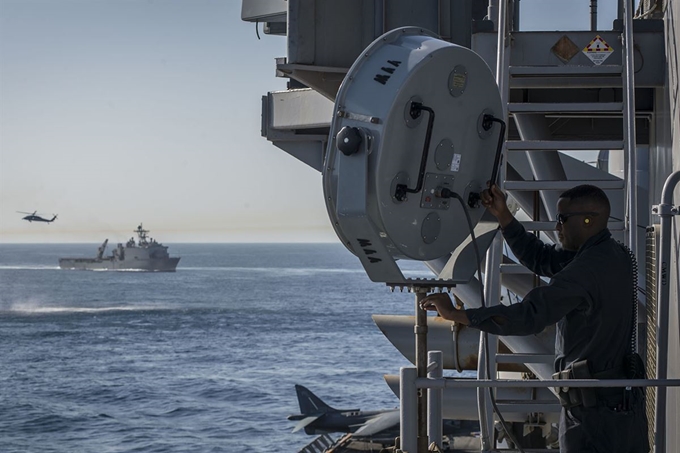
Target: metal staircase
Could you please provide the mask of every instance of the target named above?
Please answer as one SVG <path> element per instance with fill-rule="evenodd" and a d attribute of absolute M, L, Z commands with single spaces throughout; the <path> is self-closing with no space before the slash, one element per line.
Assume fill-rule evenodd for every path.
<path fill-rule="evenodd" d="M 508 0 L 500 0 L 499 7 L 497 53 L 497 80 L 506 110 L 506 121 L 513 120 L 519 136 L 506 141 L 499 186 L 517 200 L 530 219 L 522 222 L 527 230 L 550 235 L 555 228 L 555 206 L 560 192 L 582 184 L 593 184 L 606 191 L 612 201 L 612 217 L 609 223 L 610 230 L 621 233 L 624 243 L 637 252 L 637 224 L 635 106 L 632 31 L 633 25 L 632 6 L 629 0 L 623 2 L 623 30 L 619 38 L 610 45 L 616 49 L 602 64 L 596 65 L 580 57 L 582 46 L 575 46 L 574 41 L 583 42 L 584 36 L 604 36 L 605 32 L 564 32 L 559 42 L 574 45 L 569 62 L 563 58 L 553 63 L 538 62 L 527 64 L 511 55 L 513 47 L 537 39 L 524 39 L 523 32 L 509 31 Z M 586 171 L 568 171 L 561 156 L 561 151 L 584 152 L 600 150 L 623 151 L 624 163 L 623 178 L 614 177 L 605 169 L 590 168 Z M 531 273 L 521 265 L 501 264 L 503 245 L 500 235 L 486 254 L 488 272 L 485 276 L 486 301 L 499 300 L 493 296 L 500 292 L 500 273 Z M 495 354 L 495 348 L 490 348 L 490 360 L 494 365 L 502 362 L 552 363 L 552 358 L 529 351 L 512 354 Z M 479 392 L 480 419 L 482 430 L 483 452 L 494 448 L 489 444 L 493 415 L 483 393 Z M 578 135 L 578 128 L 561 134 L 559 126 L 570 121 L 593 125 L 595 133 Z M 521 175 L 517 169 L 525 161 L 532 173 Z M 520 410 L 504 403 L 505 412 Z M 529 413 L 542 411 L 538 404 Z"/>
<path fill-rule="evenodd" d="M 621 64 L 585 66 L 579 64 L 556 66 L 514 66 L 509 56 L 512 46 L 500 49 L 499 58 L 510 63 L 499 67 L 503 71 L 498 74 L 499 80 L 506 79 L 508 89 L 503 91 L 508 110 L 508 116 L 513 118 L 519 131 L 520 139 L 507 141 L 505 163 L 512 162 L 512 154 L 525 153 L 534 171 L 534 180 L 514 180 L 507 178 L 503 180 L 502 187 L 512 193 L 520 191 L 531 192 L 541 191 L 546 212 L 552 212 L 558 191 L 563 191 L 580 184 L 593 184 L 603 189 L 625 192 L 622 197 L 626 204 L 624 219 L 610 221 L 610 230 L 625 231 L 625 242 L 633 249 L 637 242 L 632 238 L 630 225 L 636 225 L 635 180 L 635 138 L 635 107 L 632 45 L 626 47 L 625 42 L 632 42 L 632 16 L 629 8 L 625 15 L 624 30 L 621 37 L 620 52 Z M 562 151 L 594 151 L 598 150 L 623 151 L 625 166 L 623 179 L 613 178 L 604 168 L 601 179 L 585 179 L 571 178 L 564 174 L 558 153 Z M 621 121 L 618 130 L 612 128 L 611 122 L 606 125 L 608 130 L 598 134 L 609 138 L 582 139 L 572 134 L 566 137 L 554 138 L 557 134 L 544 127 L 540 122 L 549 117 L 554 121 L 576 119 L 595 123 L 605 118 L 617 118 Z M 588 90 L 596 98 L 603 89 L 612 89 L 615 97 L 622 96 L 620 101 L 606 101 L 574 102 L 570 99 L 577 90 Z M 534 218 L 527 227 L 532 230 L 554 230 L 554 222 Z M 515 91 L 529 101 L 519 102 L 510 98 L 510 91 Z M 513 40 L 511 33 L 506 43 Z M 507 19 L 499 18 L 499 23 Z M 552 176 L 549 180 L 545 175 Z"/>

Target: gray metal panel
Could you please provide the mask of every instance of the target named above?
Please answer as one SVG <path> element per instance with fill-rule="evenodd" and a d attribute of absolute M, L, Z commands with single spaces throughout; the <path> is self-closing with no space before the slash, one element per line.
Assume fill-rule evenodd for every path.
<path fill-rule="evenodd" d="M 361 51 L 381 33 L 375 29 L 374 13 L 375 2 L 371 0 L 345 0 L 340 2 L 320 0 L 289 0 L 288 62 L 292 64 L 301 64 L 336 67 L 350 67 Z"/>
<path fill-rule="evenodd" d="M 341 81 L 328 88 L 319 82 L 328 78 L 321 67 L 341 68 L 349 68 L 365 48 L 376 38 L 387 31 L 404 26 L 422 27 L 435 33 L 439 32 L 439 0 L 423 0 L 416 2 L 409 0 L 392 0 L 388 2 L 372 0 L 344 0 L 340 2 L 321 0 L 289 0 L 288 27 L 288 65 L 306 65 L 319 67 L 306 69 L 309 73 L 291 68 L 282 68 L 286 74 L 306 85 L 315 88 L 322 85 L 324 94 L 332 100 Z M 332 79 L 336 70 L 328 74 Z"/>
<path fill-rule="evenodd" d="M 420 0 L 416 1 L 410 0 L 391 0 L 383 2 L 385 6 L 384 15 L 384 32 L 406 26 L 422 27 L 435 33 L 439 33 L 439 0 Z"/>
<path fill-rule="evenodd" d="M 306 164 L 318 171 L 321 172 L 323 165 L 323 160 L 324 150 L 326 146 L 326 136 L 321 137 L 317 137 L 295 136 L 296 140 L 275 139 L 269 138 L 275 146 L 279 148 Z"/>
<path fill-rule="evenodd" d="M 275 129 L 308 129 L 312 128 L 329 127 L 333 112 L 333 103 L 317 92 L 310 89 L 299 89 L 295 90 L 280 91 L 268 93 L 268 109 L 270 113 L 270 126 Z"/>
<path fill-rule="evenodd" d="M 569 83 L 573 86 L 621 86 L 621 79 L 616 75 L 621 73 L 622 56 L 619 38 L 620 33 L 613 31 L 571 31 L 567 32 L 513 32 L 512 48 L 510 60 L 511 72 L 516 74 L 511 79 L 511 88 L 539 86 L 546 88 L 556 88 Z M 636 55 L 635 78 L 636 87 L 663 86 L 665 70 L 664 37 L 662 31 L 635 32 Z M 475 33 L 472 38 L 472 49 L 483 57 L 492 68 L 496 65 L 497 36 L 493 33 Z M 595 65 L 582 51 L 596 35 L 601 36 L 614 50 L 601 66 Z M 579 50 L 566 64 L 550 50 L 566 34 Z M 581 72 L 589 73 L 591 77 L 576 76 Z M 560 74 L 565 75 L 561 80 L 554 77 Z M 551 80 L 545 80 L 548 75 Z"/>
<path fill-rule="evenodd" d="M 244 21 L 249 21 L 253 22 L 258 21 L 285 21 L 286 19 L 288 4 L 288 0 L 242 0 L 241 19 Z"/>
<path fill-rule="evenodd" d="M 320 172 L 322 168 L 324 152 L 327 140 L 327 130 L 330 124 L 330 118 L 333 105 L 325 98 L 315 91 L 308 89 L 270 92 L 262 98 L 262 135 L 279 148 Z"/>
<path fill-rule="evenodd" d="M 289 77 L 318 92 L 329 100 L 334 101 L 338 90 L 347 72 L 347 68 L 341 68 L 322 66 L 284 63 L 279 63 L 277 66 L 277 72 Z"/>

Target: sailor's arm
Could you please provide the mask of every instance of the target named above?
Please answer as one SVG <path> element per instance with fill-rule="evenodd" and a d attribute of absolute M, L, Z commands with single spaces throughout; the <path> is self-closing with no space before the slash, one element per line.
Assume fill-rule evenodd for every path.
<path fill-rule="evenodd" d="M 515 218 L 507 206 L 505 194 L 504 195 L 497 185 L 492 184 L 489 189 L 483 190 L 480 196 L 482 204 L 490 213 L 496 217 L 501 228 L 505 229 Z"/>
<path fill-rule="evenodd" d="M 553 245 L 546 245 L 533 234 L 527 232 L 521 224 L 512 214 L 506 204 L 505 196 L 496 185 L 492 185 L 490 189 L 484 190 L 481 195 L 482 204 L 498 219 L 504 238 L 521 263 L 533 272 L 540 275 L 551 277 L 558 272 L 575 256 L 574 252 L 559 250 Z"/>
<path fill-rule="evenodd" d="M 583 304 L 589 303 L 590 297 L 579 285 L 566 279 L 556 279 L 548 286 L 536 288 L 528 293 L 522 302 L 508 306 L 502 304 L 491 307 L 486 307 L 474 309 L 458 310 L 454 308 L 449 296 L 445 293 L 439 293 L 431 295 L 423 299 L 420 304 L 423 309 L 430 310 L 437 310 L 443 318 L 493 334 L 500 335 L 527 335 L 540 333 L 547 326 L 555 323 L 567 314 Z"/>
<path fill-rule="evenodd" d="M 500 334 L 502 327 L 507 325 L 507 316 L 501 313 L 495 319 L 492 312 L 499 311 L 497 307 L 468 310 L 459 309 L 455 308 L 448 294 L 444 293 L 436 293 L 428 296 L 421 300 L 420 307 L 425 310 L 437 311 L 442 318 L 459 324 L 468 326 L 474 323 L 474 327 L 487 332 L 496 334 Z M 468 311 L 475 317 L 471 320 L 468 316 Z"/>

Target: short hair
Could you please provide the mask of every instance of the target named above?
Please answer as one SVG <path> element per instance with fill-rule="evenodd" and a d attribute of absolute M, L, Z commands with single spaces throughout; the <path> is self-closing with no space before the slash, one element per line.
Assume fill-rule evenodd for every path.
<path fill-rule="evenodd" d="M 580 185 L 570 189 L 560 194 L 560 198 L 565 198 L 572 202 L 576 200 L 581 201 L 591 202 L 599 206 L 604 209 L 606 214 L 609 215 L 611 209 L 609 199 L 603 190 L 593 185 L 589 185 Z"/>

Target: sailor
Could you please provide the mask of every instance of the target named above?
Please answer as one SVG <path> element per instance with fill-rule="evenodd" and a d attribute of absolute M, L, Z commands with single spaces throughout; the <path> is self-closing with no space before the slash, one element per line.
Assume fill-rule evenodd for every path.
<path fill-rule="evenodd" d="M 421 301 L 421 308 L 437 311 L 444 318 L 497 335 L 528 335 L 540 333 L 547 326 L 557 322 L 555 370 L 555 378 L 623 379 L 631 376 L 629 362 L 636 363 L 638 377 L 644 373 L 641 361 L 633 361 L 631 341 L 633 329 L 633 305 L 635 297 L 633 260 L 626 249 L 611 237 L 607 224 L 610 214 L 610 203 L 605 193 L 593 185 L 581 185 L 562 193 L 558 199 L 556 228 L 561 247 L 545 244 L 524 229 L 508 209 L 504 194 L 494 185 L 482 193 L 482 203 L 498 220 L 505 240 L 521 263 L 535 273 L 550 278 L 550 284 L 532 289 L 520 303 L 463 310 L 455 309 L 447 293 L 432 294 Z M 559 396 L 562 406 L 559 440 L 561 452 L 644 453 L 649 451 L 647 424 L 641 389 L 608 388 L 570 389 L 566 384 Z"/>

